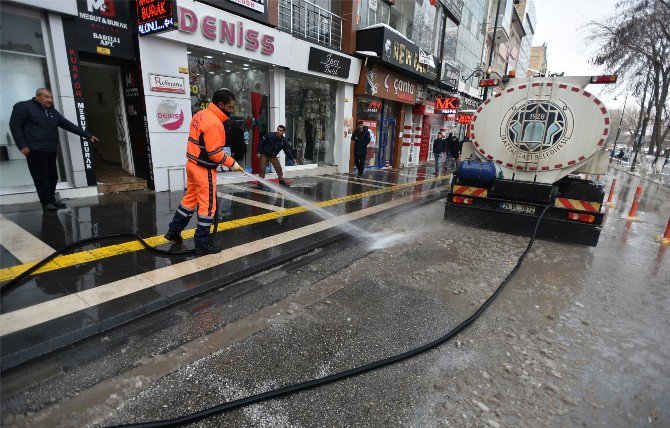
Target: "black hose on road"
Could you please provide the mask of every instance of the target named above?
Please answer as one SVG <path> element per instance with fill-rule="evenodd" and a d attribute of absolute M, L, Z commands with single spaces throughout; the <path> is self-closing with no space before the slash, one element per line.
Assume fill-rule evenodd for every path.
<path fill-rule="evenodd" d="M 0 296 L 3 296 L 12 290 L 17 286 L 26 278 L 43 266 L 58 256 L 71 250 L 101 241 L 114 240 L 122 238 L 131 238 L 141 243 L 145 249 L 156 254 L 164 256 L 182 256 L 195 254 L 195 249 L 180 251 L 161 250 L 150 245 L 144 239 L 138 235 L 133 233 L 120 233 L 88 238 L 74 242 L 55 252 L 43 259 L 20 274 L 10 281 L 0 286 Z M 220 199 L 217 198 L 217 210 L 213 227 L 213 232 L 210 238 L 212 242 L 216 236 L 219 222 L 218 208 L 220 205 Z"/>
<path fill-rule="evenodd" d="M 291 394 L 321 386 L 359 375 L 393 364 L 403 361 L 431 350 L 443 344 L 467 328 L 482 315 L 498 296 L 516 273 L 532 247 L 541 221 L 548 210 L 554 205 L 553 201 L 543 209 L 535 224 L 531 238 L 525 250 L 514 267 L 488 299 L 468 318 L 443 336 L 423 345 L 400 354 L 328 376 L 284 387 L 247 397 L 218 405 L 210 408 L 173 419 L 115 426 L 114 428 L 127 427 L 147 428 L 179 426 L 194 422 L 232 410 L 271 399 L 283 397 Z"/>

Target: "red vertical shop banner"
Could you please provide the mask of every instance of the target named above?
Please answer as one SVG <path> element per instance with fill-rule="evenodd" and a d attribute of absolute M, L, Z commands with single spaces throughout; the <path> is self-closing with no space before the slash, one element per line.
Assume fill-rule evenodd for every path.
<path fill-rule="evenodd" d="M 430 141 L 430 132 L 431 128 L 430 123 L 427 116 L 424 116 L 423 124 L 421 132 L 421 138 L 419 160 L 421 162 L 427 161 L 428 156 L 428 152 Z"/>
<path fill-rule="evenodd" d="M 252 126 L 252 173 L 259 173 L 259 160 L 257 154 L 258 154 L 259 132 L 259 127 L 258 122 L 260 114 L 261 106 L 261 94 L 257 92 L 250 92 L 251 99 L 252 115 L 254 120 Z"/>

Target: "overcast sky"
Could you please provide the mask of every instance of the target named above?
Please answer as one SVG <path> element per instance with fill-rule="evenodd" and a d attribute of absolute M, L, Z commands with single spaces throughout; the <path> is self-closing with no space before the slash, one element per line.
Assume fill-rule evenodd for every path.
<path fill-rule="evenodd" d="M 605 74 L 609 71 L 594 66 L 589 63 L 592 54 L 585 44 L 584 30 L 580 28 L 590 20 L 599 20 L 614 13 L 617 0 L 534 0 L 537 16 L 536 30 L 533 40 L 533 46 L 537 46 L 547 42 L 547 50 L 548 68 L 550 72 L 563 72 L 567 75 L 588 75 Z M 623 96 L 613 101 L 614 96 L 621 92 L 620 86 L 616 88 L 614 94 L 601 93 L 602 89 L 594 85 L 591 90 L 607 104 L 608 108 L 619 107 L 623 104 Z"/>

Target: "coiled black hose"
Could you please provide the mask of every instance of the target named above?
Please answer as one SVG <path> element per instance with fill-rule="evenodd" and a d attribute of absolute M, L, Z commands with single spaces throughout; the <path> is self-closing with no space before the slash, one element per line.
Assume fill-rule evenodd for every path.
<path fill-rule="evenodd" d="M 528 245 L 514 267 L 493 293 L 472 315 L 446 334 L 428 343 L 400 354 L 328 376 L 280 388 L 218 405 L 204 410 L 188 414 L 174 419 L 154 421 L 122 425 L 115 427 L 130 427 L 145 428 L 178 426 L 198 421 L 222 413 L 249 405 L 307 390 L 366 373 L 383 367 L 403 361 L 431 350 L 443 344 L 470 326 L 494 301 L 517 272 L 533 245 L 541 221 L 548 209 L 554 205 L 554 200 L 544 208 L 536 222 Z"/>

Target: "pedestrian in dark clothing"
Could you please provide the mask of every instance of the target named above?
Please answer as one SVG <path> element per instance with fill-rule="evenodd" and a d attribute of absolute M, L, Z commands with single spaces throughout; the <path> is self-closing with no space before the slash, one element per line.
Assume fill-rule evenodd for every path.
<path fill-rule="evenodd" d="M 66 208 L 65 204 L 55 199 L 55 192 L 58 179 L 56 162 L 59 143 L 59 127 L 94 142 L 99 141 L 96 137 L 66 119 L 53 106 L 53 96 L 51 91 L 45 88 L 41 88 L 36 91 L 35 97 L 30 100 L 19 102 L 14 105 L 11 115 L 9 124 L 12 135 L 17 146 L 26 159 L 39 198 L 45 210 L 51 211 Z"/>
<path fill-rule="evenodd" d="M 371 137 L 368 129 L 360 119 L 357 123 L 357 129 L 352 134 L 351 141 L 354 145 L 354 163 L 358 171 L 358 177 L 362 177 L 364 169 L 368 145 L 371 141 Z"/>
<path fill-rule="evenodd" d="M 354 163 L 358 172 L 359 177 L 363 177 L 363 171 L 365 168 L 365 158 L 367 157 L 368 149 L 368 145 L 371 141 L 369 128 L 363 125 L 363 121 L 359 120 L 356 124 L 356 129 L 351 136 L 351 141 L 354 146 Z"/>
<path fill-rule="evenodd" d="M 457 163 L 460 156 L 461 151 L 462 147 L 462 144 L 457 137 L 450 133 L 447 141 L 449 156 L 450 157 L 449 162 L 451 167 L 454 167 Z"/>
<path fill-rule="evenodd" d="M 439 132 L 434 142 L 433 147 L 433 151 L 435 162 L 435 170 L 434 175 L 438 175 L 440 168 L 442 153 L 446 153 L 447 149 L 447 141 L 443 137 L 443 133 Z"/>
<path fill-rule="evenodd" d="M 261 138 L 259 142 L 257 155 L 260 160 L 260 166 L 259 177 L 264 178 L 266 167 L 268 163 L 272 164 L 277 174 L 280 184 L 287 187 L 290 187 L 283 177 L 283 171 L 278 156 L 279 152 L 283 150 L 289 160 L 296 162 L 292 155 L 288 141 L 284 136 L 285 130 L 285 125 L 279 125 L 275 133 L 270 132 Z M 262 189 L 262 182 L 257 186 Z"/>

